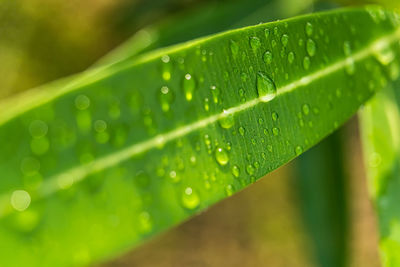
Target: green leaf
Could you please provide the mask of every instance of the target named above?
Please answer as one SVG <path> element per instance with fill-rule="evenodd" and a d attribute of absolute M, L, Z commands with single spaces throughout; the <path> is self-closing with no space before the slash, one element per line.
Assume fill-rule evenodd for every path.
<path fill-rule="evenodd" d="M 365 165 L 367 169 L 369 189 L 378 216 L 379 224 L 380 240 L 379 244 L 383 266 L 399 266 L 400 262 L 400 210 L 399 206 L 400 198 L 400 159 L 399 155 L 400 149 L 400 105 L 400 81 L 397 81 L 393 88 L 390 86 L 383 91 L 379 92 L 365 107 L 360 114 L 361 118 L 360 122 L 364 151 L 364 155 Z M 396 77 L 399 70 L 399 66 L 392 63 L 388 76 Z"/>
<path fill-rule="evenodd" d="M 399 36 L 397 15 L 377 8 L 343 10 L 317 14 L 235 30 L 149 53 L 132 60 L 94 69 L 1 103 L 0 122 L 0 194 L 0 238 L 2 246 L 0 253 L 2 264 L 8 266 L 43 266 L 82 265 L 105 259 L 141 243 L 145 239 L 170 227 L 250 184 L 267 173 L 289 161 L 329 134 L 346 120 L 382 85 L 388 53 L 397 53 Z"/>
<path fill-rule="evenodd" d="M 305 224 L 314 246 L 315 256 L 319 263 L 319 266 L 330 267 L 346 266 L 348 242 L 348 229 L 347 182 L 349 178 L 346 174 L 343 160 L 344 150 L 343 148 L 344 130 L 338 130 L 324 140 L 319 144 L 299 157 L 295 162 L 294 181 L 294 186 L 297 190 Z"/>

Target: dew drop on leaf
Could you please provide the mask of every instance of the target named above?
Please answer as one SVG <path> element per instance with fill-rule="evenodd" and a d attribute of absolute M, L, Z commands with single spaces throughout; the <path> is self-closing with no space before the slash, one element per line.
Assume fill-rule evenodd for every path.
<path fill-rule="evenodd" d="M 222 128 L 227 129 L 231 128 L 234 124 L 234 118 L 232 114 L 224 114 L 224 117 L 219 120 L 219 123 Z M 225 113 L 226 113 L 225 109 L 224 112 Z"/>
<path fill-rule="evenodd" d="M 295 151 L 296 155 L 300 155 L 303 151 L 302 147 L 300 146 L 296 146 Z"/>
<path fill-rule="evenodd" d="M 285 47 L 287 46 L 289 40 L 289 36 L 287 34 L 283 34 L 281 38 L 282 45 Z"/>
<path fill-rule="evenodd" d="M 266 64 L 270 64 L 272 61 L 272 53 L 270 51 L 266 51 L 263 56 L 263 60 Z"/>
<path fill-rule="evenodd" d="M 193 97 L 193 95 L 195 88 L 196 85 L 194 79 L 191 74 L 186 74 L 184 77 L 183 82 L 183 86 L 185 97 L 187 101 L 191 101 Z"/>
<path fill-rule="evenodd" d="M 166 86 L 164 86 L 160 88 L 159 99 L 161 107 L 161 108 L 164 112 L 168 112 L 170 110 L 170 106 L 172 102 L 174 99 L 174 95 L 172 91 Z"/>
<path fill-rule="evenodd" d="M 219 90 L 216 86 L 212 85 L 214 86 L 209 87 L 211 88 L 211 92 L 213 97 L 213 101 L 216 105 L 219 101 L 220 92 Z"/>
<path fill-rule="evenodd" d="M 315 42 L 311 39 L 308 39 L 306 44 L 306 48 L 308 55 L 312 57 L 313 56 L 316 54 L 316 46 Z"/>
<path fill-rule="evenodd" d="M 246 166 L 246 171 L 249 175 L 253 175 L 255 173 L 255 169 L 254 166 L 253 166 L 250 164 Z"/>
<path fill-rule="evenodd" d="M 288 57 L 288 61 L 291 65 L 293 63 L 294 59 L 294 53 L 293 52 L 289 52 Z"/>
<path fill-rule="evenodd" d="M 234 192 L 234 188 L 233 185 L 230 184 L 225 187 L 225 192 L 227 196 L 231 196 Z"/>
<path fill-rule="evenodd" d="M 170 61 L 170 57 L 167 55 L 165 55 L 161 57 L 161 61 L 163 62 L 162 69 L 162 77 L 165 81 L 169 81 L 171 78 L 171 69 L 172 69 Z"/>
<path fill-rule="evenodd" d="M 245 132 L 245 129 L 243 127 L 239 127 L 238 132 L 239 130 L 240 135 L 244 136 Z"/>
<path fill-rule="evenodd" d="M 303 66 L 305 70 L 308 70 L 310 67 L 311 62 L 309 57 L 307 56 L 305 56 L 303 60 Z"/>
<path fill-rule="evenodd" d="M 261 72 L 257 72 L 257 89 L 259 98 L 264 102 L 267 102 L 271 100 L 276 97 L 277 92 L 276 87 L 273 81 L 265 74 Z"/>
<path fill-rule="evenodd" d="M 307 22 L 305 28 L 305 29 L 307 36 L 311 36 L 313 33 L 313 25 L 309 22 Z"/>
<path fill-rule="evenodd" d="M 190 187 L 186 187 L 183 192 L 182 197 L 182 203 L 185 208 L 190 209 L 194 209 L 199 206 L 200 200 L 200 199 L 197 193 Z"/>
<path fill-rule="evenodd" d="M 217 147 L 215 153 L 215 157 L 217 162 L 222 166 L 226 165 L 229 161 L 229 156 L 227 152 L 221 147 Z"/>
<path fill-rule="evenodd" d="M 277 121 L 277 120 L 279 117 L 277 112 L 272 112 L 271 116 L 273 120 L 273 121 Z"/>
<path fill-rule="evenodd" d="M 253 50 L 253 51 L 257 51 L 260 47 L 261 46 L 261 42 L 259 38 L 257 37 L 250 37 L 250 45 Z"/>
<path fill-rule="evenodd" d="M 272 132 L 274 136 L 278 136 L 280 131 L 279 128 L 274 127 L 272 130 Z"/>
<path fill-rule="evenodd" d="M 304 104 L 302 107 L 302 110 L 305 115 L 308 115 L 310 110 L 309 105 L 308 104 Z"/>
<path fill-rule="evenodd" d="M 232 175 L 236 178 L 238 178 L 240 174 L 240 169 L 237 165 L 233 165 L 231 169 Z"/>

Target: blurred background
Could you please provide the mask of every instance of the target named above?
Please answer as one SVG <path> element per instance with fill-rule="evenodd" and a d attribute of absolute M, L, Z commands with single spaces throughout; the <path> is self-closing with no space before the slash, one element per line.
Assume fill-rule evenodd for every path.
<path fill-rule="evenodd" d="M 379 266 L 377 225 L 372 205 L 368 197 L 356 117 L 325 141 L 293 162 L 268 175 L 255 184 L 177 227 L 151 240 L 137 249 L 98 266 L 310 266 Z M 174 0 L 88 0 L 84 1 L 38 0 L 2 0 L 0 6 L 0 98 L 5 98 L 53 80 L 80 72 L 93 66 L 122 59 L 121 54 L 134 56 L 147 50 L 172 44 L 204 35 L 229 29 L 344 5 L 362 4 L 368 1 L 352 1 L 340 0 L 328 2 L 305 0 L 258 1 Z M 376 1 L 396 7 L 395 1 Z M 114 50 L 127 40 L 125 44 Z"/>

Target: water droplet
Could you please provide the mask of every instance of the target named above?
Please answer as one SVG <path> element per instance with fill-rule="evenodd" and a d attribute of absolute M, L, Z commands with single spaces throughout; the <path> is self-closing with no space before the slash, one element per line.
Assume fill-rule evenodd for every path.
<path fill-rule="evenodd" d="M 246 171 L 249 175 L 253 175 L 255 172 L 255 168 L 250 164 L 246 166 Z"/>
<path fill-rule="evenodd" d="M 236 178 L 238 178 L 240 174 L 240 169 L 237 165 L 233 165 L 231 169 L 232 175 Z"/>
<path fill-rule="evenodd" d="M 204 107 L 205 111 L 209 111 L 209 100 L 210 99 L 206 98 L 204 100 Z"/>
<path fill-rule="evenodd" d="M 309 22 L 307 22 L 305 28 L 305 29 L 307 36 L 311 36 L 313 33 L 313 25 Z"/>
<path fill-rule="evenodd" d="M 272 61 L 272 53 L 270 51 L 266 51 L 263 56 L 263 60 L 266 64 L 270 64 Z"/>
<path fill-rule="evenodd" d="M 244 136 L 245 132 L 245 129 L 243 127 L 239 127 L 238 132 L 239 130 L 240 135 Z"/>
<path fill-rule="evenodd" d="M 272 130 L 274 136 L 278 136 L 280 131 L 279 128 L 274 127 Z"/>
<path fill-rule="evenodd" d="M 291 65 L 293 63 L 294 59 L 294 53 L 293 52 L 289 52 L 288 57 L 288 61 Z"/>
<path fill-rule="evenodd" d="M 170 110 L 170 106 L 172 102 L 174 99 L 174 95 L 172 91 L 166 86 L 162 86 L 160 92 L 159 97 L 160 105 L 161 103 L 161 108 L 164 112 L 168 112 Z"/>
<path fill-rule="evenodd" d="M 285 47 L 287 46 L 289 40 L 289 36 L 287 34 L 283 34 L 281 38 L 282 45 Z"/>
<path fill-rule="evenodd" d="M 29 206 L 31 202 L 31 197 L 29 193 L 27 191 L 23 190 L 16 190 L 12 193 L 10 201 L 13 208 L 18 211 L 22 211 L 26 210 Z"/>
<path fill-rule="evenodd" d="M 163 62 L 162 69 L 162 77 L 165 81 L 169 81 L 171 77 L 171 69 L 170 57 L 167 55 L 165 55 L 161 57 L 161 61 Z"/>
<path fill-rule="evenodd" d="M 152 220 L 150 215 L 149 213 L 144 211 L 145 212 L 141 212 L 138 217 L 139 228 L 142 233 L 147 233 L 151 231 L 153 226 Z"/>
<path fill-rule="evenodd" d="M 305 115 L 308 115 L 310 111 L 310 108 L 308 104 L 304 104 L 302 107 L 302 110 Z"/>
<path fill-rule="evenodd" d="M 225 187 L 225 192 L 227 196 L 231 196 L 234 192 L 234 188 L 232 184 L 231 186 L 230 184 Z"/>
<path fill-rule="evenodd" d="M 259 98 L 264 102 L 267 102 L 271 100 L 276 97 L 277 92 L 276 87 L 274 83 L 268 76 L 261 72 L 257 72 L 257 89 Z"/>
<path fill-rule="evenodd" d="M 259 125 L 263 125 L 264 123 L 264 119 L 263 118 L 259 118 L 258 121 Z"/>
<path fill-rule="evenodd" d="M 306 44 L 306 48 L 308 55 L 312 57 L 313 56 L 316 54 L 316 46 L 315 42 L 311 39 L 308 39 Z"/>
<path fill-rule="evenodd" d="M 215 156 L 218 163 L 222 166 L 226 165 L 228 163 L 229 159 L 228 153 L 223 148 L 219 147 L 217 147 L 215 152 Z"/>
<path fill-rule="evenodd" d="M 40 120 L 36 120 L 32 122 L 31 122 L 29 127 L 29 131 L 32 137 L 35 138 L 39 138 L 43 137 L 47 134 L 48 130 L 48 127 L 46 123 Z"/>
<path fill-rule="evenodd" d="M 75 105 L 78 110 L 83 110 L 87 109 L 90 105 L 90 99 L 85 95 L 78 95 L 75 99 Z"/>
<path fill-rule="evenodd" d="M 277 121 L 277 120 L 279 117 L 277 112 L 272 112 L 271 116 L 273 120 L 273 121 Z"/>
<path fill-rule="evenodd" d="M 257 37 L 250 37 L 250 45 L 253 50 L 254 51 L 258 50 L 261 45 L 261 42 L 259 38 Z"/>
<path fill-rule="evenodd" d="M 191 101 L 193 97 L 193 95 L 195 88 L 195 83 L 194 79 L 191 74 L 187 74 L 184 76 L 183 83 L 183 87 L 185 95 L 185 97 L 187 101 Z"/>
<path fill-rule="evenodd" d="M 231 40 L 230 42 L 230 46 L 231 52 L 234 58 L 235 57 L 236 57 L 239 51 L 239 46 L 236 41 Z"/>
<path fill-rule="evenodd" d="M 268 29 L 265 29 L 264 31 L 265 37 L 267 40 L 270 34 L 270 30 Z"/>
<path fill-rule="evenodd" d="M 211 87 L 211 92 L 213 97 L 213 101 L 216 105 L 219 101 L 219 97 L 220 93 L 219 89 L 215 86 L 211 86 L 210 89 Z"/>
<path fill-rule="evenodd" d="M 310 67 L 311 62 L 309 57 L 307 55 L 305 58 L 304 56 L 303 62 L 303 66 L 305 70 L 308 70 Z"/>
<path fill-rule="evenodd" d="M 302 147 L 300 146 L 296 146 L 295 151 L 296 155 L 300 155 L 303 151 Z"/>
<path fill-rule="evenodd" d="M 226 114 L 226 110 L 224 110 L 224 117 L 219 120 L 219 123 L 222 128 L 227 129 L 231 128 L 234 124 L 234 118 L 232 114 Z"/>
<path fill-rule="evenodd" d="M 194 209 L 198 207 L 200 203 L 200 199 L 197 193 L 190 187 L 186 187 L 182 195 L 182 203 L 185 208 L 190 209 Z"/>
<path fill-rule="evenodd" d="M 180 177 L 181 176 L 177 175 L 176 171 L 173 170 L 169 172 L 169 176 L 170 180 L 174 183 L 176 183 L 180 181 Z"/>
<path fill-rule="evenodd" d="M 267 150 L 270 152 L 272 152 L 273 148 L 272 145 L 267 145 Z"/>

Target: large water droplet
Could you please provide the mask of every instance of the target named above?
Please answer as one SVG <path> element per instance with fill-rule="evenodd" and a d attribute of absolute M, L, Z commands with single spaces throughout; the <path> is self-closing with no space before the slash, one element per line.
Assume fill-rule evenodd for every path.
<path fill-rule="evenodd" d="M 184 77 L 183 82 L 183 87 L 185 95 L 185 97 L 187 101 L 191 101 L 193 97 L 193 95 L 195 88 L 196 85 L 194 79 L 190 74 L 186 74 Z"/>
<path fill-rule="evenodd" d="M 229 160 L 229 156 L 227 152 L 223 148 L 219 147 L 217 147 L 215 152 L 215 156 L 218 163 L 222 166 L 223 166 L 227 164 Z"/>
<path fill-rule="evenodd" d="M 222 128 L 227 129 L 231 128 L 234 124 L 234 118 L 232 114 L 226 114 L 226 110 L 224 110 L 224 117 L 219 120 L 219 123 Z"/>
<path fill-rule="evenodd" d="M 182 195 L 182 203 L 185 208 L 190 209 L 194 209 L 199 206 L 200 202 L 200 199 L 197 193 L 190 187 L 186 187 Z"/>
<path fill-rule="evenodd" d="M 306 48 L 308 55 L 312 57 L 313 56 L 316 54 L 316 46 L 315 42 L 311 39 L 308 39 L 306 44 Z"/>
<path fill-rule="evenodd" d="M 279 117 L 277 112 L 272 112 L 271 116 L 273 120 L 273 121 L 277 121 L 278 117 Z"/>
<path fill-rule="evenodd" d="M 265 74 L 261 72 L 257 72 L 257 89 L 259 98 L 264 102 L 267 102 L 271 100 L 276 97 L 277 92 L 276 87 L 273 81 Z"/>

